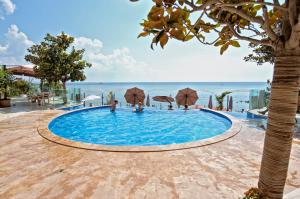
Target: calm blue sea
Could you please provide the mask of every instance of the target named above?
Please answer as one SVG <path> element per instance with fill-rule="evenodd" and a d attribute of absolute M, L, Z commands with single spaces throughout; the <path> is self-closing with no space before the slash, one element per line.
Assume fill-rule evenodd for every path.
<path fill-rule="evenodd" d="M 248 103 L 250 90 L 264 90 L 267 85 L 265 82 L 141 82 L 119 83 L 94 83 L 82 82 L 80 83 L 69 83 L 68 87 L 71 92 L 75 90 L 78 92 L 79 88 L 81 94 L 86 96 L 91 95 L 104 95 L 104 103 L 107 95 L 111 91 L 115 93 L 116 99 L 120 101 L 121 106 L 125 106 L 126 104 L 124 97 L 126 90 L 133 87 L 138 87 L 144 90 L 146 95 L 150 94 L 149 95 L 151 100 L 153 96 L 161 95 L 165 95 L 175 97 L 178 90 L 188 87 L 193 89 L 197 91 L 200 99 L 196 103 L 200 105 L 207 106 L 209 97 L 210 95 L 214 96 L 220 94 L 225 91 L 231 91 L 232 93 L 234 104 L 234 111 L 239 111 L 242 109 L 248 109 Z M 159 103 L 151 101 L 151 105 L 158 107 L 165 107 L 165 103 Z M 213 101 L 215 105 L 215 98 L 213 96 Z M 224 104 L 226 107 L 226 98 Z"/>

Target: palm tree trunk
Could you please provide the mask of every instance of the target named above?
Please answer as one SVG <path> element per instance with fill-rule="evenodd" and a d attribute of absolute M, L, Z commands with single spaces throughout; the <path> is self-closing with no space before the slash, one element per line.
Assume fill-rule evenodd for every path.
<path fill-rule="evenodd" d="M 292 144 L 294 127 L 298 101 L 298 100 L 300 69 L 300 50 L 278 50 L 276 55 L 273 79 L 270 99 L 267 130 L 266 131 L 264 145 L 262 160 L 258 185 L 260 189 L 270 198 L 282 198 L 289 165 L 289 161 Z"/>
<path fill-rule="evenodd" d="M 63 103 L 66 104 L 67 104 L 67 95 L 66 82 L 62 82 L 63 86 Z"/>

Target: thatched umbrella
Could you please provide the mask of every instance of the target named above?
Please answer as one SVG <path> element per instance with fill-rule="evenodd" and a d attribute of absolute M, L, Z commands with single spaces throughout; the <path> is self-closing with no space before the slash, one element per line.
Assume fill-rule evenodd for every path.
<path fill-rule="evenodd" d="M 167 102 L 171 104 L 171 102 L 174 102 L 174 99 L 172 97 L 166 96 L 156 96 L 152 98 L 154 101 L 163 102 Z"/>
<path fill-rule="evenodd" d="M 185 106 L 185 105 L 190 106 L 195 104 L 198 99 L 198 96 L 196 91 L 192 89 L 188 88 L 184 88 L 186 89 L 179 90 L 176 96 L 176 100 L 177 104 Z"/>
<path fill-rule="evenodd" d="M 136 87 L 130 89 L 128 89 L 125 94 L 124 96 L 127 102 L 128 103 L 133 105 L 134 107 L 134 105 L 139 103 L 139 102 L 143 103 L 145 98 L 145 95 L 143 90 Z"/>

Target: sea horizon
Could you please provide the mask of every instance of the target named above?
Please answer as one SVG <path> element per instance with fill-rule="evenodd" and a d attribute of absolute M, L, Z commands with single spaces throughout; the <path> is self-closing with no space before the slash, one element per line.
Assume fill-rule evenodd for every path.
<path fill-rule="evenodd" d="M 126 81 L 128 82 L 122 81 L 118 82 L 114 81 L 110 82 L 102 82 L 84 81 L 79 81 L 77 82 L 68 82 L 68 84 L 109 84 L 118 84 L 135 83 L 159 83 L 157 84 L 164 83 L 266 83 L 266 81 L 152 81 L 154 82 L 146 81 L 136 81 L 138 82 L 132 81 Z"/>

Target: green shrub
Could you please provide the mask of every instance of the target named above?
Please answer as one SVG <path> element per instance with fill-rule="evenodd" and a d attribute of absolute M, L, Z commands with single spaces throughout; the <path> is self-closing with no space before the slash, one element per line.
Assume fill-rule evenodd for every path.
<path fill-rule="evenodd" d="M 7 99 L 9 96 L 11 92 L 11 87 L 13 84 L 14 77 L 13 76 L 9 71 L 2 69 L 0 69 L 0 99 L 1 97 L 1 93 L 4 97 L 4 99 Z"/>
<path fill-rule="evenodd" d="M 23 94 L 29 94 L 30 92 L 33 88 L 32 82 L 31 84 L 30 82 L 20 79 L 18 79 L 14 81 L 12 87 L 12 95 L 16 95 L 15 96 Z"/>
<path fill-rule="evenodd" d="M 262 193 L 258 188 L 251 188 L 246 192 L 245 193 L 245 197 L 244 195 L 243 199 L 266 199 L 268 198 L 264 195 Z"/>

